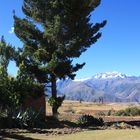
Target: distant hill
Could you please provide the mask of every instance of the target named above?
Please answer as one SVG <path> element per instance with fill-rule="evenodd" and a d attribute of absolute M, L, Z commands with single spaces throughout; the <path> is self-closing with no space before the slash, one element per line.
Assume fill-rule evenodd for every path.
<path fill-rule="evenodd" d="M 98 102 L 102 100 L 104 101 L 102 102 L 140 102 L 140 77 L 129 76 L 125 76 L 127 75 L 116 72 L 109 72 L 107 73 L 102 73 L 95 75 L 95 76 L 83 79 L 79 79 L 73 80 L 75 81 L 69 80 L 61 81 L 57 82 L 57 87 L 59 95 L 66 95 L 66 99 L 71 100 L 79 100 L 91 102 Z"/>

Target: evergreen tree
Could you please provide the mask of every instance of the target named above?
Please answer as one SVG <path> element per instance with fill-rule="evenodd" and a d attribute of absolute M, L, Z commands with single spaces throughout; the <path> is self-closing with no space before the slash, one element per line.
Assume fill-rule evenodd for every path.
<path fill-rule="evenodd" d="M 6 44 L 6 42 L 3 36 L 2 35 L 0 42 L 0 73 L 1 71 L 0 75 L 3 76 L 3 77 L 8 75 L 7 70 L 8 65 L 11 60 L 14 60 L 15 53 L 15 49 L 9 44 Z"/>
<path fill-rule="evenodd" d="M 12 104 L 13 102 L 12 101 L 14 93 L 13 94 L 9 94 L 12 92 L 9 89 L 10 84 L 10 80 L 11 78 L 8 74 L 7 70 L 9 62 L 12 60 L 14 60 L 15 53 L 15 49 L 9 44 L 7 44 L 3 36 L 2 35 L 0 42 L 0 107 L 2 107 L 3 109 L 3 107 L 12 105 L 11 102 Z M 13 105 L 13 106 L 15 105 L 13 103 Z"/>
<path fill-rule="evenodd" d="M 15 32 L 17 36 L 24 44 L 22 52 L 23 59 L 20 60 L 19 63 L 24 62 L 28 75 L 32 75 L 35 79 L 37 81 L 41 83 L 51 82 L 52 101 L 52 109 L 53 115 L 57 115 L 57 109 L 62 104 L 57 102 L 63 102 L 57 97 L 56 84 L 56 79 L 62 79 L 69 78 L 73 79 L 76 75 L 75 73 L 85 65 L 85 63 L 73 65 L 72 63 L 74 58 L 79 58 L 82 53 L 84 52 L 101 37 L 101 33 L 99 32 L 100 28 L 105 27 L 106 21 L 99 23 L 94 24 L 90 22 L 90 17 L 95 8 L 100 4 L 100 0 L 23 0 L 23 4 L 22 8 L 24 15 L 25 13 L 25 18 L 22 19 L 14 15 L 14 24 Z"/>
<path fill-rule="evenodd" d="M 8 109 L 6 108 L 13 109 L 17 109 L 19 106 L 24 105 L 25 100 L 29 97 L 36 98 L 40 97 L 43 91 L 43 86 L 33 81 L 34 80 L 30 77 L 25 74 L 25 70 L 24 64 L 20 63 L 20 65 L 17 77 L 13 77 L 8 74 L 8 66 L 11 60 L 12 61 L 19 61 L 20 55 L 17 55 L 21 52 L 16 51 L 14 47 L 13 47 L 9 44 L 7 44 L 3 36 L 2 35 L 0 42 L 0 107 L 4 108 L 2 109 Z M 26 77 L 24 76 L 26 75 Z"/>

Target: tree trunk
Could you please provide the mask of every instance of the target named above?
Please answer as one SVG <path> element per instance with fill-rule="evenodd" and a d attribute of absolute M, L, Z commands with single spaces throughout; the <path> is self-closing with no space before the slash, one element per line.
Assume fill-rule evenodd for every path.
<path fill-rule="evenodd" d="M 56 78 L 53 74 L 51 77 L 52 78 L 51 82 L 52 84 L 51 89 L 52 87 L 52 96 L 54 99 L 57 98 L 57 92 L 56 87 L 57 89 L 56 82 Z M 54 104 L 52 107 L 52 115 L 55 117 L 57 117 L 58 113 L 57 111 L 58 109 Z"/>

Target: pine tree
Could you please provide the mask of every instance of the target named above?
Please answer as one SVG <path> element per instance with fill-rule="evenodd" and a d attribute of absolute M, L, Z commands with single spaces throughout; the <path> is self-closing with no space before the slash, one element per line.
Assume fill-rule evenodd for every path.
<path fill-rule="evenodd" d="M 79 58 L 82 53 L 84 52 L 101 37 L 101 33 L 99 32 L 100 28 L 105 27 L 106 21 L 99 23 L 94 24 L 90 22 L 91 12 L 93 12 L 96 7 L 100 4 L 100 0 L 24 0 L 22 8 L 24 15 L 25 13 L 25 18 L 22 19 L 14 15 L 14 24 L 15 32 L 17 36 L 24 44 L 22 52 L 22 56 L 24 56 L 22 60 L 26 66 L 26 71 L 27 69 L 28 74 L 33 75 L 38 82 L 42 83 L 51 82 L 51 89 L 53 101 L 52 105 L 52 109 L 53 115 L 56 115 L 58 107 L 62 104 L 57 101 L 63 102 L 57 96 L 56 83 L 57 79 L 62 79 L 69 78 L 73 79 L 76 75 L 75 73 L 85 65 L 86 63 L 73 65 L 73 58 Z"/>

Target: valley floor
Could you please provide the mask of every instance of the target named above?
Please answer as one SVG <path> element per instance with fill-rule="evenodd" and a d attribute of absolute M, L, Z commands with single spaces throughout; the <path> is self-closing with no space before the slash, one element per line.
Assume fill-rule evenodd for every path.
<path fill-rule="evenodd" d="M 131 103 L 110 103 L 102 104 L 90 102 L 84 102 L 80 103 L 79 101 L 70 101 L 66 100 L 59 109 L 59 119 L 63 120 L 76 121 L 81 115 L 85 114 L 89 114 L 94 116 L 101 117 L 105 120 L 103 121 L 109 122 L 126 121 L 138 121 L 140 120 L 140 116 L 133 117 L 133 116 L 126 117 L 120 116 L 112 116 L 102 115 L 100 116 L 98 115 L 103 113 L 106 114 L 110 111 L 114 111 L 123 110 L 129 107 L 131 107 L 135 106 L 140 107 L 140 105 L 139 104 Z M 51 108 L 47 102 L 46 103 L 46 113 L 47 115 L 51 115 Z"/>

